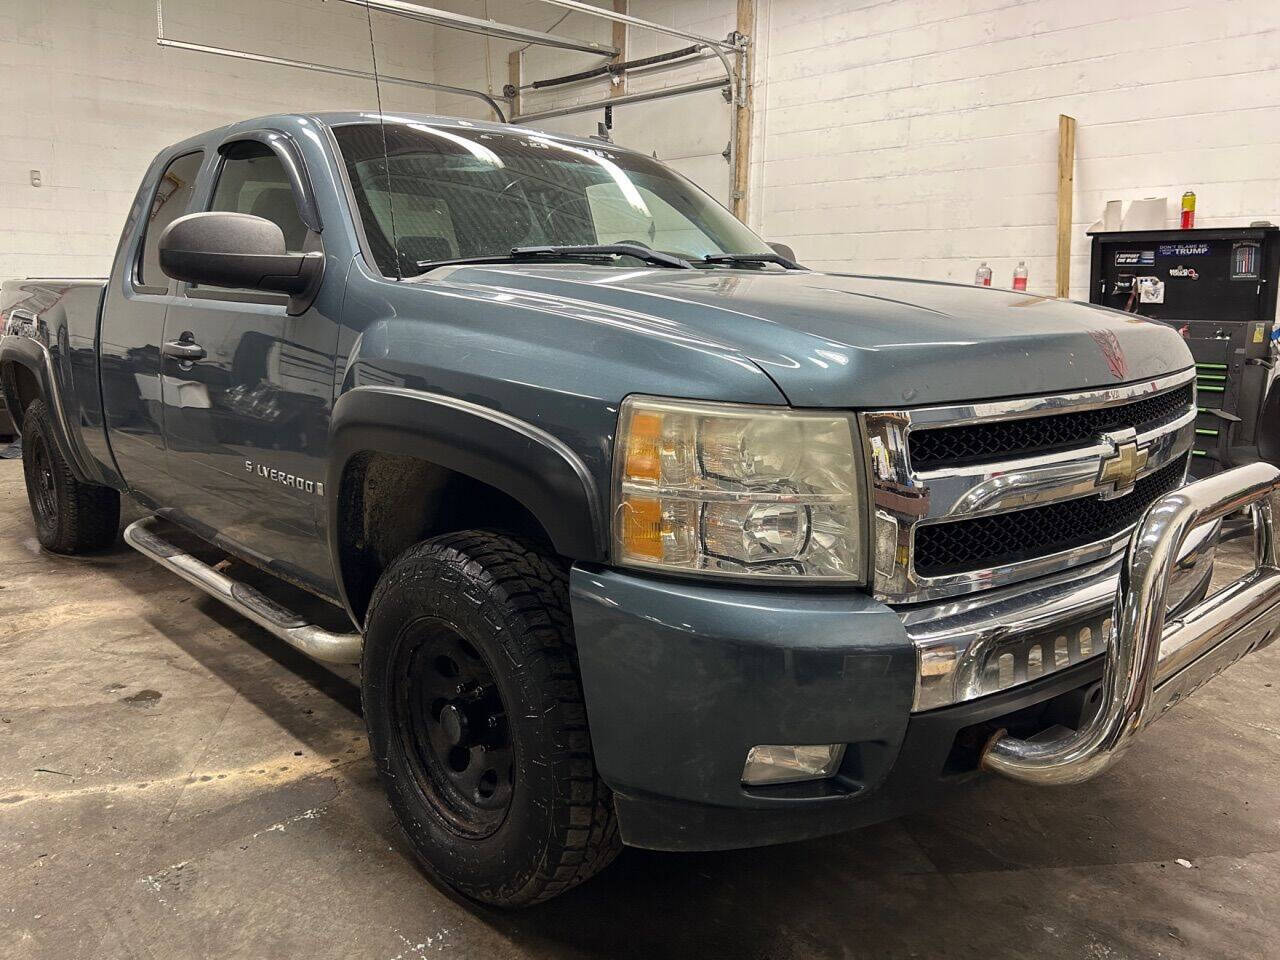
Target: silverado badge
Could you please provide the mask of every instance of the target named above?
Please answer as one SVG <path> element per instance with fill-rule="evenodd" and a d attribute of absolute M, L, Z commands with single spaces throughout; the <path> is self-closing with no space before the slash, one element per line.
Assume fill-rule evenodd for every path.
<path fill-rule="evenodd" d="M 324 482 L 308 480 L 280 470 L 246 459 L 244 463 L 245 470 L 257 476 L 306 493 L 324 497 Z"/>

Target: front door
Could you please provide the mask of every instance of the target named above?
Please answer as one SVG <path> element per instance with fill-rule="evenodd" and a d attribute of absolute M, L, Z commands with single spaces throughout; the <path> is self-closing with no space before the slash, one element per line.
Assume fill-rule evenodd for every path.
<path fill-rule="evenodd" d="M 110 440 L 112 454 L 133 496 L 152 510 L 171 502 L 180 489 L 171 476 L 164 443 L 160 352 L 167 306 L 172 302 L 175 285 L 159 268 L 158 239 L 169 223 L 191 211 L 204 153 L 192 150 L 171 158 L 160 170 L 148 196 L 134 214 L 138 220 L 131 247 L 121 251 L 116 274 L 108 282 L 102 309 L 99 363 L 105 428 Z"/>
<path fill-rule="evenodd" d="M 331 407 L 338 326 L 314 307 L 297 317 L 286 314 L 286 296 L 191 285 L 182 290 L 165 315 L 162 386 L 170 470 L 186 486 L 178 512 L 287 575 L 326 589 L 332 580 L 327 552 L 321 535 L 329 416 Z M 300 218 L 294 189 L 278 156 L 266 144 L 248 140 L 224 145 L 209 209 L 262 216 L 280 226 L 290 251 L 319 249 L 319 238 Z"/>

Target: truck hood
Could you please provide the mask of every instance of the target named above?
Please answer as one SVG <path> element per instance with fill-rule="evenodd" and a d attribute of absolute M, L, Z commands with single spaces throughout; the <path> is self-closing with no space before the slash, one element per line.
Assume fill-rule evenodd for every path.
<path fill-rule="evenodd" d="M 567 265 L 455 267 L 428 275 L 426 282 L 488 287 L 490 291 L 533 295 L 550 305 L 562 301 L 579 313 L 585 308 L 634 319 L 636 335 L 684 333 L 735 351 L 759 365 L 795 406 L 862 407 L 933 404 L 1070 391 L 1152 378 L 1191 366 L 1192 358 L 1182 338 L 1171 328 L 1112 310 L 1069 301 L 988 288 L 894 278 L 779 271 L 638 269 Z"/>

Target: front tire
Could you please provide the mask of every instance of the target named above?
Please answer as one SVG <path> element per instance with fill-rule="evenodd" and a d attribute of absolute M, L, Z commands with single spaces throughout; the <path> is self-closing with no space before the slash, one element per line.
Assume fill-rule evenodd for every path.
<path fill-rule="evenodd" d="M 22 431 L 24 478 L 39 543 L 48 551 L 63 554 L 75 554 L 103 549 L 114 542 L 118 533 L 121 505 L 119 493 L 111 488 L 82 482 L 77 479 L 57 447 L 48 409 L 42 400 L 34 400 L 24 414 Z"/>
<path fill-rule="evenodd" d="M 494 906 L 526 906 L 562 893 L 607 866 L 620 849 L 611 793 L 595 771 L 573 641 L 564 568 L 526 543 L 491 533 L 467 532 L 445 536 L 413 546 L 392 563 L 379 582 L 369 607 L 362 667 L 363 706 L 373 755 L 396 817 L 426 869 L 467 896 Z"/>

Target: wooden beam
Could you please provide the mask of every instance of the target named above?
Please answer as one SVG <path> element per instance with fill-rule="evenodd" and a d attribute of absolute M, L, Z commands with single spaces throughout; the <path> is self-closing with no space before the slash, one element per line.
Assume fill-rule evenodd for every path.
<path fill-rule="evenodd" d="M 756 20 L 756 0 L 737 0 L 737 32 L 744 37 L 752 38 L 752 45 L 740 48 L 736 58 L 739 75 L 742 79 L 739 86 L 741 93 L 736 109 L 734 156 L 734 168 L 731 172 L 731 185 L 732 213 L 745 224 L 748 218 L 748 199 L 753 91 L 751 76 Z"/>
<path fill-rule="evenodd" d="M 1059 115 L 1058 180 L 1057 248 L 1056 255 L 1056 297 L 1067 298 L 1070 292 L 1070 268 L 1072 229 L 1075 145 L 1077 124 L 1076 118 L 1065 115 Z"/>
<path fill-rule="evenodd" d="M 614 58 L 614 62 L 625 62 L 627 58 L 627 45 L 628 27 L 627 23 L 614 20 L 612 24 L 612 45 L 619 51 Z M 618 83 L 611 83 L 611 96 L 615 97 L 625 95 L 627 88 L 626 74 L 622 73 L 618 78 Z M 628 0 L 613 0 L 613 9 L 615 13 L 628 14 Z"/>

